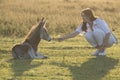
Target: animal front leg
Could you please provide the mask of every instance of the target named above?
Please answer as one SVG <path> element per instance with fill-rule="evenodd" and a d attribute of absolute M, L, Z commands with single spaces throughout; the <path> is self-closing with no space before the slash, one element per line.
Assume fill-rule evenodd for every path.
<path fill-rule="evenodd" d="M 34 58 L 45 59 L 48 57 L 46 56 L 45 56 L 41 53 L 36 53 L 32 48 L 28 50 L 28 54 L 29 54 L 31 58 L 36 59 Z"/>
<path fill-rule="evenodd" d="M 35 56 L 35 52 L 32 48 L 28 50 L 28 55 L 29 53 L 30 57 L 34 59 L 35 58 L 37 58 L 36 54 Z"/>
<path fill-rule="evenodd" d="M 37 57 L 43 59 L 45 59 L 49 57 L 45 56 L 40 52 L 38 53 L 37 51 Z"/>

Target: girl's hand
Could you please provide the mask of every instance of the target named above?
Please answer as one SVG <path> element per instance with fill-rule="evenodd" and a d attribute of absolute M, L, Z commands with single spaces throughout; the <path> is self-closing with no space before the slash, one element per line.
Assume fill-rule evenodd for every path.
<path fill-rule="evenodd" d="M 60 42 L 64 41 L 64 38 L 58 38 L 57 40 Z"/>
<path fill-rule="evenodd" d="M 64 41 L 64 38 L 60 37 L 61 38 L 53 38 L 52 40 L 60 42 Z"/>

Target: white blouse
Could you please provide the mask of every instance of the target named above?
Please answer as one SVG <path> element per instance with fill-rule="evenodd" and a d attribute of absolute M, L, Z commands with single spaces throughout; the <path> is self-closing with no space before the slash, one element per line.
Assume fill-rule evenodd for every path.
<path fill-rule="evenodd" d="M 116 43 L 118 43 L 118 40 L 117 39 L 113 34 L 108 26 L 108 24 L 103 20 L 99 18 L 97 18 L 97 19 L 93 21 L 93 30 L 98 29 L 100 29 L 105 32 L 105 34 L 110 32 L 111 33 L 110 37 L 112 37 L 113 41 Z M 83 32 L 82 29 L 82 23 L 76 30 L 77 32 L 82 33 Z M 86 24 L 87 30 L 87 32 L 92 32 L 92 31 L 88 23 Z"/>

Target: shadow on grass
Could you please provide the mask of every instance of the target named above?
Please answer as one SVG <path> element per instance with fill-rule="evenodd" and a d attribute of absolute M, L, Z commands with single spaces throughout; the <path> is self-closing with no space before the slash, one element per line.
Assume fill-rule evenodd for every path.
<path fill-rule="evenodd" d="M 78 49 L 95 49 L 92 47 L 88 46 L 84 47 L 86 46 L 70 46 L 60 47 L 56 47 L 52 46 L 54 47 L 41 47 L 39 48 L 49 49 L 53 50 L 51 49 L 60 50 L 65 50 Z"/>
<path fill-rule="evenodd" d="M 35 63 L 32 64 L 32 59 L 28 59 L 18 60 L 20 59 L 16 60 L 11 59 L 11 60 L 8 61 L 13 64 L 11 65 L 12 69 L 12 72 L 13 70 L 14 76 L 12 77 L 17 78 L 15 77 L 25 76 L 23 75 L 27 76 L 31 76 L 34 75 L 29 73 L 29 72 L 26 74 L 24 74 L 25 71 L 29 71 L 29 70 L 37 67 L 43 64 L 43 62 Z"/>
<path fill-rule="evenodd" d="M 65 67 L 69 68 L 69 69 L 71 72 L 73 79 L 74 80 L 101 80 L 104 76 L 108 74 L 111 69 L 114 69 L 114 66 L 117 65 L 118 61 L 118 60 L 108 57 L 97 57 L 95 58 L 90 58 L 90 59 L 79 66 L 73 66 L 66 64 L 65 60 L 64 59 L 63 63 L 60 64 L 61 67 Z M 59 63 L 52 62 L 54 63 L 51 64 L 55 65 L 59 65 Z"/>

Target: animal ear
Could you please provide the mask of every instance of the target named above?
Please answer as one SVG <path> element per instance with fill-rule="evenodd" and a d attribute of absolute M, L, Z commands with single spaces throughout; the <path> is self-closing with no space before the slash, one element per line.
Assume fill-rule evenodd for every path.
<path fill-rule="evenodd" d="M 40 24 L 42 25 L 39 27 L 43 28 L 45 26 L 46 22 L 45 18 L 43 17 L 41 20 Z"/>
<path fill-rule="evenodd" d="M 42 17 L 41 21 L 42 23 L 45 19 L 46 18 Z"/>

